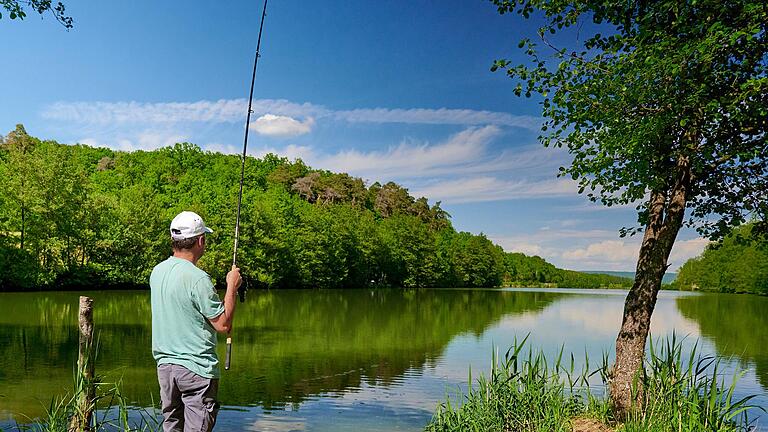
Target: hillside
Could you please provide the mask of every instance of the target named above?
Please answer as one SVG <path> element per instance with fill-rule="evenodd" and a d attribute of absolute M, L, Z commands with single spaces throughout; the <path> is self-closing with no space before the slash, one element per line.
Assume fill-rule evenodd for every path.
<path fill-rule="evenodd" d="M 152 151 L 125 152 L 82 145 L 66 145 L 30 137 L 21 125 L 0 142 L 0 268 L 0 290 L 145 287 L 153 265 L 169 256 L 168 223 L 181 210 L 194 210 L 215 230 L 208 238 L 207 250 L 199 264 L 220 284 L 230 266 L 240 165 L 239 156 L 204 151 L 194 144 L 182 143 Z M 243 202 L 239 262 L 248 284 L 255 287 L 292 288 L 429 287 L 489 287 L 503 285 L 538 285 L 588 288 L 625 285 L 625 280 L 604 275 L 591 275 L 558 269 L 540 258 L 505 252 L 483 235 L 454 231 L 448 213 L 425 197 L 415 198 L 396 182 L 365 184 L 362 179 L 309 167 L 300 160 L 292 161 L 273 155 L 247 159 Z"/>

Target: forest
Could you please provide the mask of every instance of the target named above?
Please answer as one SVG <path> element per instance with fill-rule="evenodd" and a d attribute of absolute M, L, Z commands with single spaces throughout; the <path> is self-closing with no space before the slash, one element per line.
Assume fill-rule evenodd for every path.
<path fill-rule="evenodd" d="M 205 151 L 193 144 L 183 143 L 151 151 L 126 152 L 80 145 L 66 145 L 29 136 L 21 124 L 0 140 L 0 282 L 0 290 L 145 288 L 151 268 L 170 254 L 168 223 L 180 210 L 197 211 L 214 231 L 208 239 L 206 252 L 199 264 L 219 284 L 230 267 L 241 157 Z M 249 287 L 281 288 L 434 287 L 556 286 L 585 288 L 628 287 L 630 279 L 558 269 L 541 258 L 506 252 L 483 235 L 456 231 L 439 202 L 430 204 L 427 198 L 413 198 L 406 188 L 392 182 L 366 185 L 363 179 L 308 167 L 303 163 L 269 154 L 261 158 L 247 158 L 238 261 Z"/>
<path fill-rule="evenodd" d="M 689 260 L 681 268 L 672 287 L 682 290 L 695 290 L 730 293 L 750 293 L 768 295 L 768 240 L 755 232 L 753 224 L 747 224 L 735 229 L 733 233 L 724 238 L 722 242 L 712 242 L 700 256 Z"/>

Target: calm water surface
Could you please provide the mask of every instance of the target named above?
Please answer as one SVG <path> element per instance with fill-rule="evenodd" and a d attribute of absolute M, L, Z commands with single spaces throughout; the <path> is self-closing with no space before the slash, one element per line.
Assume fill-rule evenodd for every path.
<path fill-rule="evenodd" d="M 232 370 L 223 372 L 220 395 L 224 408 L 219 417 L 218 430 L 296 431 L 421 431 L 439 403 L 466 385 L 470 365 L 474 374 L 489 371 L 494 346 L 503 352 L 517 338 L 530 334 L 531 345 L 552 354 L 562 346 L 580 358 L 599 359 L 603 352 L 610 352 L 621 320 L 625 291 L 507 289 L 503 290 L 380 290 L 250 292 L 248 301 L 238 306 L 235 328 Z M 0 428 L 6 429 L 42 414 L 53 396 L 70 391 L 77 348 L 77 293 L 0 293 Z M 754 402 L 768 409 L 768 298 L 749 296 L 661 292 L 651 328 L 655 338 L 673 334 L 687 336 L 686 343 L 698 341 L 704 352 L 726 357 L 726 375 L 747 369 L 739 388 L 740 394 L 760 394 Z M 150 406 L 159 394 L 151 352 L 149 292 L 89 292 L 95 300 L 95 324 L 100 338 L 97 371 L 107 383 L 123 379 L 123 391 L 136 406 Z M 768 431 L 768 418 L 757 418 L 757 426 Z"/>

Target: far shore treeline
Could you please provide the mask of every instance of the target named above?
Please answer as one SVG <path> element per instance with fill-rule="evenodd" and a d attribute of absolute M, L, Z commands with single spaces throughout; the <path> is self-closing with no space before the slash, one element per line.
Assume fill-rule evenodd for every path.
<path fill-rule="evenodd" d="M 125 152 L 79 145 L 65 145 L 32 137 L 20 126 L 0 140 L 0 290 L 145 288 L 152 266 L 169 255 L 168 223 L 181 210 L 197 211 L 215 232 L 209 236 L 208 249 L 200 264 L 219 284 L 230 266 L 240 165 L 240 156 L 203 151 L 193 144 L 182 143 L 152 151 Z M 362 179 L 307 167 L 304 163 L 271 155 L 247 160 L 238 263 L 251 287 L 296 288 L 428 287 L 555 286 L 589 288 L 631 286 L 631 279 L 561 270 L 542 259 L 504 251 L 484 236 L 455 231 L 439 202 L 431 205 L 426 198 L 413 198 L 406 189 L 394 183 L 366 185 Z"/>
<path fill-rule="evenodd" d="M 731 293 L 750 293 L 768 295 L 768 239 L 755 233 L 753 229 L 754 224 L 747 224 L 735 229 L 732 234 L 724 238 L 722 242 L 710 244 L 700 256 L 689 260 L 680 268 L 678 276 L 672 284 L 673 288 L 683 290 L 694 290 Z"/>

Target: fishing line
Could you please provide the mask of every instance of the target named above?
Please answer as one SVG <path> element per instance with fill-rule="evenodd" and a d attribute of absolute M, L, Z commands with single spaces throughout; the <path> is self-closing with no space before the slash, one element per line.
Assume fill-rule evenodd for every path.
<path fill-rule="evenodd" d="M 253 112 L 252 107 L 254 86 L 258 61 L 260 57 L 260 47 L 264 23 L 266 14 L 267 0 L 264 1 L 260 25 L 254 62 L 249 97 L 249 101 L 245 129 L 243 149 L 241 159 L 241 168 L 235 228 L 235 232 L 233 252 L 233 267 L 236 267 L 237 261 L 237 253 L 239 237 L 241 212 L 246 156 L 251 115 Z M 227 336 L 226 347 L 225 369 L 229 371 L 230 365 L 232 344 L 230 331 Z M 245 284 L 241 284 L 241 286 L 238 290 L 238 295 L 241 303 L 245 301 L 245 294 L 246 288 Z"/>

